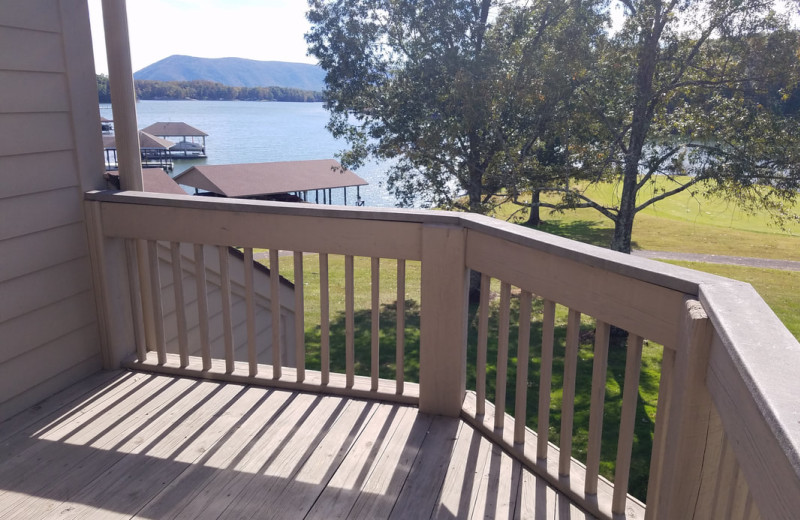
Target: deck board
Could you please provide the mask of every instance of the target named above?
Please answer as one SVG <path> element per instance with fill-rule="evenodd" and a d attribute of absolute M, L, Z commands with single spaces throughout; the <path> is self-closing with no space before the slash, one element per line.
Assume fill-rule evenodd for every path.
<path fill-rule="evenodd" d="M 0 516 L 7 518 L 415 518 L 517 518 L 524 519 L 589 518 L 463 420 L 426 415 L 411 406 L 134 372 L 98 378 L 69 389 L 40 408 L 0 424 L 0 438 L 7 457 L 0 459 Z"/>

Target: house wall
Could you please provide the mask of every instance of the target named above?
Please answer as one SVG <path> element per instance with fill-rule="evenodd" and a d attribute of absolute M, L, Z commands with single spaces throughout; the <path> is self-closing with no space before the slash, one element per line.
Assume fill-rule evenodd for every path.
<path fill-rule="evenodd" d="M 100 368 L 100 344 L 82 201 L 83 191 L 104 187 L 102 153 L 87 0 L 27 0 L 0 2 L 0 421 Z"/>
<path fill-rule="evenodd" d="M 205 245 L 204 250 L 207 288 L 209 343 L 212 359 L 226 359 L 225 351 L 219 257 L 217 247 Z M 238 255 L 229 254 L 228 269 L 231 285 L 231 311 L 234 357 L 235 361 L 248 361 L 244 262 Z M 254 312 L 258 363 L 272 364 L 272 301 L 270 287 L 271 274 L 257 268 L 253 272 L 255 304 Z M 194 255 L 192 246 L 185 244 L 181 247 L 182 282 L 189 354 L 196 357 L 202 355 L 197 298 Z M 162 290 L 161 294 L 165 331 L 166 348 L 168 353 L 179 354 L 179 345 L 175 290 L 171 254 L 165 243 L 159 243 L 159 268 Z M 289 284 L 281 283 L 279 296 L 281 317 L 280 324 L 280 343 L 282 366 L 296 367 L 294 327 L 294 288 Z"/>

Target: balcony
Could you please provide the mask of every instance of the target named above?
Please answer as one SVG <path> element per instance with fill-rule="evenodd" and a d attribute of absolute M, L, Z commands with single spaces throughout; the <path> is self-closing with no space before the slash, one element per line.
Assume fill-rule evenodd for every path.
<path fill-rule="evenodd" d="M 481 216 L 438 212 L 340 208 L 120 192 L 89 192 L 84 198 L 107 371 L 1 424 L 0 515 L 129 517 L 422 518 L 512 517 L 519 518 L 792 518 L 800 508 L 800 420 L 798 413 L 800 347 L 749 285 L 576 243 Z M 640 401 L 642 353 L 645 349 L 660 358 L 660 380 L 644 501 L 629 495 L 629 476 L 641 453 L 635 425 L 645 420 Z M 625 364 L 619 398 L 619 424 L 608 425 L 606 385 L 611 350 L 624 348 Z M 589 415 L 585 454 L 573 450 L 576 410 Z M 480 302 L 470 308 L 468 290 L 469 269 L 482 273 Z M 380 283 L 390 265 L 392 313 L 382 313 Z M 331 285 L 333 256 L 343 255 L 343 289 Z M 419 299 L 419 322 L 407 320 L 406 304 Z M 624 346 L 613 346 L 613 327 L 628 331 Z M 319 326 L 319 345 L 309 346 L 306 329 Z M 318 276 L 319 291 L 309 289 L 308 271 Z M 305 323 L 310 309 L 319 309 L 319 323 Z M 343 310 L 335 327 L 330 318 L 339 301 Z M 355 329 L 361 315 L 368 316 L 368 330 Z M 359 292 L 368 303 L 365 311 L 354 304 Z M 613 453 L 613 475 L 606 475 L 608 453 Z M 268 274 L 253 258 L 267 257 Z M 619 431 L 609 447 L 607 430 Z M 418 287 L 408 272 L 419 269 Z"/>

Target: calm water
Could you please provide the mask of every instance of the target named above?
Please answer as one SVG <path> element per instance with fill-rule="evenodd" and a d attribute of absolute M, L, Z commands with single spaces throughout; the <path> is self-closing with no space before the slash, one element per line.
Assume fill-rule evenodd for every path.
<path fill-rule="evenodd" d="M 320 103 L 209 101 L 141 101 L 136 104 L 139 129 L 160 121 L 184 122 L 209 134 L 206 140 L 207 159 L 175 160 L 174 176 L 195 164 L 224 164 L 319 159 L 330 159 L 346 146 L 344 142 L 335 140 L 324 128 L 329 116 Z M 355 172 L 370 184 L 361 188 L 361 195 L 367 206 L 395 206 L 395 199 L 384 188 L 385 169 L 378 164 L 371 164 Z M 333 204 L 343 204 L 342 189 L 333 190 Z M 100 105 L 101 115 L 110 119 L 112 115 L 110 105 Z M 355 188 L 348 188 L 348 203 L 353 205 L 356 195 Z"/>

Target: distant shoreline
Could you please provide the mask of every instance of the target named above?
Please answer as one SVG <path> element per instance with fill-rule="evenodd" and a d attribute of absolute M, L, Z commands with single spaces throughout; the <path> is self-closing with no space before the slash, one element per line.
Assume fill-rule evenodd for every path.
<path fill-rule="evenodd" d="M 324 96 L 322 92 L 312 91 L 289 87 L 248 87 L 230 86 L 206 80 L 176 81 L 134 80 L 134 84 L 137 100 L 186 101 L 190 100 L 209 101 L 247 101 L 290 102 L 324 102 Z M 110 89 L 107 75 L 97 75 L 98 99 L 100 103 L 110 103 Z"/>

